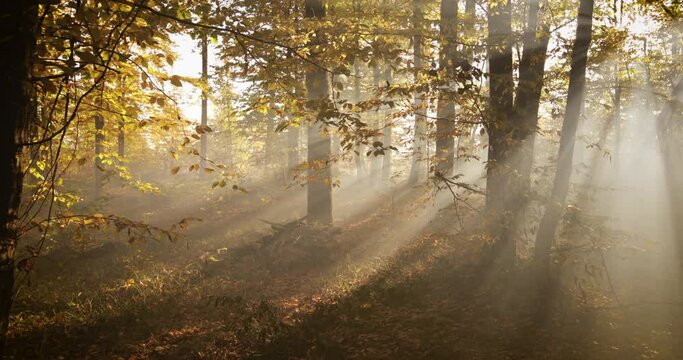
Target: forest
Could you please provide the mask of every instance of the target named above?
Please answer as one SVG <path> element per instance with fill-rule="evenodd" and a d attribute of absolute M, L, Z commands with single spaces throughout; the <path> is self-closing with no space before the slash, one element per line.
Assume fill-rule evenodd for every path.
<path fill-rule="evenodd" d="M 677 0 L 0 0 L 0 107 L 7 117 L 0 121 L 0 359 L 683 359 L 683 5 Z"/>

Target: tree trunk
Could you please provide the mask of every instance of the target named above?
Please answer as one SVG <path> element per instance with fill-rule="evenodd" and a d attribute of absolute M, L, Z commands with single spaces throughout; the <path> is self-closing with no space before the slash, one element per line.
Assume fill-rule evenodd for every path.
<path fill-rule="evenodd" d="M 545 213 L 541 221 L 537 235 L 535 253 L 535 261 L 546 270 L 549 265 L 552 246 L 556 229 L 564 210 L 566 198 L 569 189 L 576 133 L 585 91 L 587 58 L 592 36 L 592 23 L 594 4 L 594 0 L 581 0 L 579 5 L 578 22 L 575 41 L 573 46 L 566 109 L 562 129 L 555 177 L 551 196 L 546 206 Z"/>
<path fill-rule="evenodd" d="M 382 157 L 371 154 L 370 162 L 371 172 L 371 182 L 374 186 L 378 184 L 381 176 L 381 165 Z M 379 88 L 381 75 L 380 67 L 376 59 L 373 68 L 373 87 L 376 91 Z M 381 115 L 384 111 L 381 109 L 377 109 L 374 115 L 371 123 L 372 123 L 373 130 L 380 131 L 378 130 L 381 126 Z M 377 142 L 381 140 L 379 134 L 373 137 L 373 143 Z M 371 148 L 374 149 L 374 146 Z"/>
<path fill-rule="evenodd" d="M 548 44 L 550 32 L 546 23 L 538 24 L 541 13 L 538 0 L 530 0 L 528 8 L 528 20 L 526 29 L 523 36 L 523 53 L 519 68 L 519 80 L 515 98 L 513 112 L 516 122 L 510 130 L 511 141 L 507 144 L 505 189 L 507 198 L 503 206 L 504 226 L 501 230 L 499 242 L 501 246 L 510 248 L 508 258 L 515 258 L 515 239 L 514 235 L 521 213 L 520 208 L 526 206 L 530 190 L 535 138 L 538 121 L 538 114 L 542 89 L 544 82 L 544 71 Z"/>
<path fill-rule="evenodd" d="M 382 178 L 384 182 L 388 182 L 390 179 L 392 171 L 392 162 L 393 150 L 389 150 L 385 152 L 382 162 Z M 383 143 L 386 148 L 392 146 L 392 132 L 393 132 L 391 119 L 389 115 L 385 113 L 385 122 L 383 132 Z M 391 84 L 393 80 L 392 77 L 392 70 L 390 65 L 387 65 L 385 72 L 385 78 L 388 83 Z"/>
<path fill-rule="evenodd" d="M 208 94 L 207 90 L 208 84 L 208 37 L 205 33 L 201 39 L 202 74 L 201 75 L 202 84 L 201 105 L 201 125 L 203 129 L 208 125 Z M 200 169 L 202 174 L 204 174 L 204 170 L 206 166 L 207 152 L 207 131 L 202 130 L 200 137 Z"/>
<path fill-rule="evenodd" d="M 306 85 L 309 100 L 315 103 L 316 119 L 310 126 L 308 133 L 308 149 L 309 179 L 307 187 L 307 220 L 309 224 L 316 224 L 324 226 L 331 226 L 333 221 L 332 214 L 331 169 L 329 165 L 329 158 L 331 150 L 331 142 L 329 137 L 322 133 L 324 129 L 324 125 L 319 117 L 324 113 L 325 106 L 329 106 L 329 86 L 326 71 L 318 67 L 310 64 L 306 67 Z M 323 19 L 325 15 L 325 7 L 324 0 L 305 0 L 305 18 L 312 18 Z M 322 45 L 324 41 L 321 32 L 316 32 L 312 38 L 311 45 Z M 311 56 L 315 59 L 316 53 L 312 52 Z"/>
<path fill-rule="evenodd" d="M 459 136 L 456 141 L 454 153 L 455 161 L 454 167 L 458 167 L 464 164 L 468 159 L 467 155 L 474 154 L 476 143 L 476 138 L 478 135 L 477 126 L 471 125 L 467 132 Z M 476 11 L 477 0 L 466 0 L 465 3 L 464 13 L 461 17 L 462 21 L 459 21 L 459 33 L 463 38 L 468 39 L 472 38 L 477 33 L 476 22 L 477 18 Z M 463 45 L 460 57 L 463 62 L 472 65 L 475 61 L 475 47 L 466 45 Z M 467 39 L 462 42 L 469 42 Z"/>
<path fill-rule="evenodd" d="M 464 13 L 461 30 L 462 34 L 469 37 L 476 32 L 475 26 L 476 24 L 476 6 L 477 0 L 465 0 L 465 6 Z M 467 61 L 471 63 L 474 59 L 474 48 L 471 46 L 463 46 L 463 56 Z"/>
<path fill-rule="evenodd" d="M 117 140 L 118 156 L 122 160 L 125 156 L 125 136 L 124 129 L 125 121 L 122 117 L 119 121 L 118 128 L 118 136 Z"/>
<path fill-rule="evenodd" d="M 614 100 L 613 98 L 614 109 L 613 116 L 615 135 L 615 142 L 616 158 L 615 156 L 616 167 L 618 168 L 620 163 L 621 145 L 621 126 L 622 128 L 621 119 L 621 102 L 622 94 L 620 74 L 620 66 L 618 62 L 615 66 Z"/>
<path fill-rule="evenodd" d="M 299 164 L 299 142 L 300 132 L 298 126 L 294 126 L 290 124 L 288 127 L 287 139 L 288 149 L 288 155 L 287 159 L 288 163 L 288 168 L 290 172 L 290 176 L 294 176 L 294 172 Z"/>
<path fill-rule="evenodd" d="M 437 108 L 436 133 L 436 171 L 443 176 L 450 176 L 453 168 L 454 160 L 454 152 L 455 140 L 454 136 L 455 124 L 455 105 L 454 96 L 455 90 L 452 84 L 455 77 L 455 65 L 458 61 L 457 46 L 457 23 L 458 7 L 457 0 L 441 0 L 440 17 L 441 17 L 440 30 L 441 35 L 440 72 L 445 78 L 445 82 L 439 96 Z"/>
<path fill-rule="evenodd" d="M 104 131 L 104 117 L 100 114 L 95 114 L 95 151 L 94 166 L 95 188 L 95 199 L 99 199 L 102 195 L 103 179 L 103 173 L 104 171 L 102 159 L 103 153 Z"/>
<path fill-rule="evenodd" d="M 268 178 L 274 173 L 273 168 L 275 164 L 275 145 L 276 140 L 275 135 L 275 127 L 274 112 L 268 111 L 266 118 L 266 134 L 264 148 L 264 173 Z"/>
<path fill-rule="evenodd" d="M 409 183 L 416 184 L 425 172 L 424 160 L 422 158 L 426 148 L 426 133 L 427 127 L 425 113 L 427 104 L 424 98 L 424 94 L 420 91 L 416 91 L 414 99 L 415 121 L 414 125 L 413 154 L 412 163 L 410 172 Z M 423 69 L 424 63 L 423 59 L 424 55 L 422 29 L 424 21 L 423 6 L 423 0 L 414 0 L 413 5 L 414 10 L 413 19 L 414 34 L 413 39 L 414 73 L 415 83 L 419 83 L 420 74 Z"/>
<path fill-rule="evenodd" d="M 358 104 L 361 100 L 361 79 L 360 62 L 357 58 L 354 62 L 354 85 L 353 100 L 354 104 Z M 364 179 L 366 171 L 365 156 L 365 147 L 361 145 L 358 145 L 356 150 L 358 153 L 355 158 L 356 162 L 357 177 Z"/>
<path fill-rule="evenodd" d="M 544 82 L 544 71 L 550 34 L 547 23 L 543 22 L 539 26 L 539 19 L 541 15 L 539 0 L 530 0 L 527 28 L 524 35 L 523 46 L 523 56 L 520 63 L 519 78 L 519 83 L 516 94 L 514 111 L 520 124 L 515 134 L 515 142 L 519 144 L 519 153 L 516 171 L 518 172 L 520 184 L 515 192 L 520 199 L 525 197 L 529 190 L 531 173 L 533 162 L 533 154 L 536 131 L 538 127 L 538 114 L 542 89 Z"/>
<path fill-rule="evenodd" d="M 23 176 L 21 156 L 22 148 L 20 144 L 26 140 L 25 130 L 29 127 L 31 110 L 32 87 L 29 83 L 31 68 L 32 49 L 35 41 L 35 28 L 37 5 L 29 1 L 2 1 L 0 5 L 0 39 L 0 65 L 2 88 L 5 94 L 0 97 L 0 106 L 5 114 L 0 122 L 0 182 L 0 358 L 4 351 L 5 342 L 14 289 L 14 258 L 18 235 L 15 229 L 21 197 Z"/>
<path fill-rule="evenodd" d="M 515 258 L 516 251 L 514 242 L 507 236 L 501 236 L 509 229 L 510 218 L 506 212 L 512 194 L 507 190 L 512 174 L 509 159 L 513 150 L 511 143 L 512 132 L 517 124 L 513 123 L 510 117 L 513 112 L 513 95 L 514 87 L 513 78 L 511 10 L 510 0 L 499 1 L 490 0 L 488 16 L 488 44 L 489 78 L 489 118 L 487 123 L 488 139 L 487 186 L 486 208 L 493 220 L 493 236 L 495 240 L 492 255 L 494 259 L 499 259 L 505 267 L 511 266 Z"/>

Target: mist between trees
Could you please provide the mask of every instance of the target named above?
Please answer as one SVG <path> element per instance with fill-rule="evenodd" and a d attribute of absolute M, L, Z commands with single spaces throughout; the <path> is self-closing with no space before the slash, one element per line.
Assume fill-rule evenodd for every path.
<path fill-rule="evenodd" d="M 171 0 L 25 0 L 0 3 L 0 67 L 2 83 L 0 141 L 0 352 L 5 358 L 94 359 L 300 359 L 683 359 L 683 103 L 681 9 L 679 0 L 326 0 Z"/>

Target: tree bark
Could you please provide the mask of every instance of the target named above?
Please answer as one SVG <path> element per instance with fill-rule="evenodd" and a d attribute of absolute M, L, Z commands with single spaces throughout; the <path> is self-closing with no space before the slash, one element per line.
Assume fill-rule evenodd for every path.
<path fill-rule="evenodd" d="M 275 127 L 274 112 L 270 111 L 266 115 L 266 133 L 264 151 L 264 172 L 266 176 L 270 177 L 274 174 L 273 168 L 275 165 L 275 154 L 276 140 Z"/>
<path fill-rule="evenodd" d="M 564 209 L 570 183 L 575 140 L 581 109 L 585 94 L 586 70 L 587 58 L 592 36 L 592 23 L 594 4 L 594 0 L 580 0 L 577 31 L 572 53 L 566 110 L 562 128 L 556 171 L 551 196 L 546 206 L 545 213 L 541 221 L 537 235 L 535 253 L 535 261 L 546 270 L 549 265 L 552 246 L 556 230 Z"/>
<path fill-rule="evenodd" d="M 201 76 L 202 83 L 201 106 L 201 125 L 204 130 L 208 124 L 208 94 L 207 90 L 208 84 L 208 36 L 203 33 L 201 40 L 202 75 Z M 202 174 L 204 174 L 204 170 L 206 166 L 207 152 L 208 145 L 207 142 L 208 140 L 206 131 L 202 131 L 200 135 L 200 169 Z"/>
<path fill-rule="evenodd" d="M 458 61 L 457 47 L 458 5 L 457 0 L 442 0 L 440 10 L 441 23 L 440 24 L 441 41 L 440 66 L 440 71 L 445 77 L 445 84 L 439 96 L 437 108 L 436 133 L 436 171 L 443 176 L 450 176 L 453 169 L 455 140 L 454 136 L 455 124 L 455 108 L 453 80 L 455 76 L 455 66 Z"/>
<path fill-rule="evenodd" d="M 5 95 L 0 97 L 0 106 L 5 114 L 0 122 L 0 182 L 0 358 L 3 354 L 14 289 L 14 259 L 18 236 L 16 226 L 21 197 L 23 176 L 21 155 L 22 149 L 21 144 L 26 140 L 26 130 L 30 123 L 32 88 L 29 81 L 32 64 L 33 46 L 35 42 L 35 30 L 37 14 L 37 4 L 29 1 L 2 1 L 0 5 L 0 15 L 3 19 L 0 24 L 0 59 L 0 80 Z"/>
<path fill-rule="evenodd" d="M 316 224 L 324 226 L 331 226 L 333 222 L 332 213 L 331 170 L 329 163 L 331 149 L 331 142 L 330 137 L 323 134 L 324 126 L 320 117 L 324 112 L 325 107 L 329 105 L 329 86 L 326 71 L 310 63 L 306 69 L 306 85 L 309 100 L 315 103 L 317 115 L 316 120 L 310 126 L 308 133 L 308 149 L 309 179 L 307 187 L 307 220 L 309 224 Z M 324 0 L 305 0 L 305 18 L 311 18 L 322 19 L 326 16 Z M 317 31 L 312 38 L 311 45 L 322 45 L 324 41 L 321 33 Z M 311 56 L 315 58 L 316 54 L 312 51 Z"/>
<path fill-rule="evenodd" d="M 125 157 L 125 135 L 124 131 L 125 121 L 122 117 L 119 121 L 118 128 L 117 146 L 118 150 L 118 157 L 121 159 Z"/>
<path fill-rule="evenodd" d="M 361 79 L 360 62 L 357 58 L 354 62 L 354 83 L 353 100 L 354 104 L 358 104 L 361 100 Z M 356 150 L 358 153 L 355 158 L 356 163 L 356 167 L 357 177 L 361 179 L 365 177 L 366 172 L 365 151 L 365 147 L 362 145 L 358 145 Z"/>
<path fill-rule="evenodd" d="M 422 158 L 426 148 L 426 125 L 425 109 L 427 104 L 424 98 L 424 94 L 420 91 L 416 91 L 414 99 L 414 105 L 415 116 L 413 140 L 413 153 L 412 162 L 409 179 L 409 183 L 413 184 L 417 183 L 425 172 L 425 162 Z M 423 59 L 424 55 L 422 29 L 424 21 L 423 5 L 423 0 L 414 0 L 413 5 L 413 28 L 414 33 L 413 40 L 414 73 L 415 83 L 419 83 L 420 74 L 424 67 L 424 63 Z"/>
<path fill-rule="evenodd" d="M 393 149 L 385 152 L 382 162 L 382 178 L 384 182 L 388 182 L 390 179 L 392 171 L 392 165 Z M 385 122 L 383 132 L 383 142 L 384 146 L 388 148 L 393 145 L 392 140 L 392 134 L 393 130 L 392 123 L 390 116 L 385 115 Z M 390 65 L 387 65 L 385 72 L 385 79 L 390 85 L 393 81 L 392 76 L 392 70 Z"/>
<path fill-rule="evenodd" d="M 511 117 L 513 113 L 513 93 L 514 89 L 513 74 L 511 7 L 509 0 L 498 1 L 490 0 L 488 16 L 488 42 L 489 80 L 489 117 L 487 123 L 488 138 L 487 187 L 486 206 L 492 220 L 492 230 L 494 241 L 491 255 L 493 259 L 498 260 L 507 268 L 514 263 L 516 252 L 514 241 L 508 236 L 503 236 L 510 226 L 510 217 L 506 212 L 512 193 L 507 190 L 512 175 L 512 171 L 509 159 L 514 148 L 511 144 L 512 131 L 517 124 L 513 123 Z"/>
<path fill-rule="evenodd" d="M 371 174 L 371 181 L 373 185 L 378 185 L 381 175 L 382 157 L 371 154 L 370 162 Z M 376 59 L 373 65 L 373 86 L 376 91 L 379 88 L 381 75 L 380 67 Z M 381 128 L 381 115 L 384 111 L 381 109 L 376 109 L 372 121 L 373 130 L 380 131 L 377 129 Z M 381 140 L 379 134 L 373 137 L 373 143 Z M 374 149 L 374 146 L 371 148 Z"/>
<path fill-rule="evenodd" d="M 299 142 L 300 132 L 298 126 L 289 125 L 288 128 L 287 138 L 288 150 L 288 168 L 290 171 L 290 176 L 293 176 L 296 168 L 299 164 Z"/>
<path fill-rule="evenodd" d="M 520 183 L 516 192 L 518 197 L 525 197 L 529 190 L 531 173 L 533 162 L 533 154 L 536 131 L 538 127 L 538 114 L 542 89 L 544 84 L 544 71 L 547 55 L 547 51 L 550 34 L 547 23 L 538 20 L 541 16 L 539 0 L 530 0 L 527 27 L 525 31 L 523 43 L 523 55 L 520 63 L 519 76 L 519 82 L 515 98 L 515 104 L 514 113 L 518 118 L 520 125 L 515 133 L 515 142 L 519 144 L 519 155 L 516 169 Z"/>
<path fill-rule="evenodd" d="M 104 117 L 100 114 L 96 114 L 94 119 L 95 123 L 95 150 L 94 167 L 95 189 L 95 199 L 99 199 L 102 195 L 103 181 L 103 174 L 104 170 L 102 160 L 103 153 L 104 131 Z"/>

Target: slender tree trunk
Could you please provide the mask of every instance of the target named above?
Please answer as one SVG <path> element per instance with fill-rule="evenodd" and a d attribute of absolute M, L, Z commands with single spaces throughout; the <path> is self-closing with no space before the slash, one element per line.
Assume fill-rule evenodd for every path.
<path fill-rule="evenodd" d="M 378 185 L 381 175 L 381 163 L 382 159 L 380 156 L 376 156 L 372 154 L 370 159 L 371 171 L 371 181 L 373 185 Z M 373 87 L 375 90 L 379 88 L 381 75 L 380 67 L 376 59 L 373 65 Z M 378 130 L 381 126 L 381 115 L 384 111 L 381 109 L 377 109 L 373 115 L 372 124 L 373 130 Z M 380 141 L 380 135 L 378 135 L 373 137 L 373 143 Z"/>
<path fill-rule="evenodd" d="M 426 148 L 426 137 L 427 127 L 425 114 L 427 102 L 425 101 L 423 92 L 417 91 L 414 98 L 415 117 L 413 145 L 413 155 L 411 168 L 410 172 L 409 183 L 413 184 L 417 183 L 425 172 L 425 162 L 423 158 Z M 413 43 L 413 52 L 415 72 L 414 71 L 415 82 L 419 83 L 420 74 L 424 66 L 424 55 L 422 29 L 424 21 L 423 5 L 423 0 L 413 0 L 413 26 L 414 30 Z"/>
<path fill-rule="evenodd" d="M 123 158 L 125 157 L 125 135 L 124 131 L 125 121 L 122 117 L 119 121 L 118 128 L 117 149 L 118 147 L 118 157 L 122 159 Z"/>
<path fill-rule="evenodd" d="M 207 90 L 208 84 L 208 37 L 205 33 L 201 39 L 202 74 L 201 75 L 202 84 L 201 107 L 201 125 L 203 129 L 208 125 L 208 94 Z M 200 168 L 202 175 L 206 167 L 207 151 L 208 144 L 207 143 L 207 131 L 202 131 L 200 135 Z"/>
<path fill-rule="evenodd" d="M 445 78 L 445 82 L 440 93 L 437 108 L 436 135 L 436 171 L 443 176 L 450 176 L 453 169 L 454 162 L 455 140 L 454 134 L 455 126 L 455 103 L 454 98 L 455 90 L 453 86 L 455 74 L 455 66 L 458 61 L 457 47 L 458 9 L 458 5 L 457 0 L 441 0 L 440 16 L 441 18 L 440 30 L 441 36 L 440 71 Z"/>
<path fill-rule="evenodd" d="M 392 163 L 393 149 L 385 152 L 382 162 L 382 178 L 384 182 L 388 182 L 390 180 L 392 172 Z M 385 113 L 385 122 L 383 132 L 383 143 L 385 147 L 393 146 L 392 139 L 392 131 L 393 133 L 392 121 L 389 115 Z M 393 81 L 392 76 L 392 71 L 391 67 L 388 63 L 385 72 L 385 78 L 390 85 Z"/>
<path fill-rule="evenodd" d="M 358 104 L 361 100 L 361 79 L 360 62 L 357 58 L 354 62 L 354 83 L 353 100 L 354 104 Z M 366 174 L 365 151 L 365 147 L 361 145 L 358 145 L 356 150 L 358 153 L 355 158 L 356 163 L 357 177 L 363 179 Z"/>
<path fill-rule="evenodd" d="M 463 35 L 470 36 L 476 31 L 475 27 L 476 23 L 476 6 L 477 0 L 465 0 L 465 6 L 463 20 L 461 23 L 462 24 L 461 31 Z M 467 61 L 471 63 L 474 59 L 474 48 L 470 46 L 463 46 L 463 56 Z"/>
<path fill-rule="evenodd" d="M 622 94 L 620 74 L 620 66 L 618 62 L 615 65 L 615 73 L 613 101 L 614 106 L 613 113 L 614 124 L 615 134 L 615 143 L 616 157 L 615 157 L 617 168 L 620 162 L 621 146 L 621 126 L 622 128 L 621 119 L 621 102 Z"/>
<path fill-rule="evenodd" d="M 275 164 L 275 145 L 276 140 L 275 135 L 275 122 L 274 118 L 275 114 L 271 111 L 269 111 L 266 116 L 266 133 L 264 151 L 265 151 L 264 158 L 264 171 L 266 176 L 270 177 L 273 173 L 273 167 Z"/>
<path fill-rule="evenodd" d="M 103 181 L 103 173 L 104 171 L 102 159 L 103 154 L 104 130 L 104 117 L 100 114 L 96 114 L 94 119 L 95 123 L 95 150 L 94 167 L 95 189 L 95 199 L 99 199 L 102 195 Z"/>
<path fill-rule="evenodd" d="M 310 126 L 308 133 L 308 149 L 309 179 L 307 187 L 307 220 L 309 224 L 317 224 L 325 226 L 331 226 L 333 221 L 332 212 L 331 169 L 329 163 L 329 158 L 331 150 L 331 142 L 329 136 L 323 135 L 324 126 L 320 119 L 316 119 Z M 306 86 L 308 93 L 308 99 L 316 103 L 317 117 L 323 114 L 325 106 L 329 106 L 329 86 L 326 72 L 318 67 L 309 64 L 306 69 Z M 305 18 L 325 19 L 325 7 L 324 0 L 305 0 Z M 322 45 L 324 41 L 321 32 L 316 32 L 311 41 L 311 45 Z M 317 56 L 313 52 L 312 57 Z"/>
<path fill-rule="evenodd" d="M 299 140 L 300 134 L 299 127 L 290 125 L 288 128 L 287 138 L 288 150 L 288 167 L 290 171 L 290 176 L 293 176 L 296 168 L 299 164 Z"/>
<path fill-rule="evenodd" d="M 332 178 L 337 178 L 339 173 L 339 165 L 338 160 L 341 149 L 341 144 L 340 133 L 337 131 L 330 131 L 331 147 L 330 162 Z M 331 77 L 332 86 L 331 93 L 333 102 L 336 103 L 340 100 L 341 92 L 334 90 L 339 82 L 341 84 L 339 77 L 334 74 Z"/>
<path fill-rule="evenodd" d="M 571 58 L 570 76 L 568 89 L 566 110 L 562 128 L 557 165 L 551 196 L 546 206 L 545 213 L 540 224 L 536 239 L 535 260 L 546 271 L 550 261 L 551 250 L 556 230 L 564 209 L 566 199 L 569 189 L 576 133 L 585 92 L 587 58 L 592 36 L 592 23 L 594 4 L 594 0 L 581 0 L 579 5 L 578 22 Z"/>
<path fill-rule="evenodd" d="M 0 39 L 0 67 L 2 88 L 5 95 L 0 97 L 0 107 L 5 115 L 0 123 L 0 184 L 0 358 L 4 352 L 6 336 L 14 290 L 14 259 L 18 236 L 16 225 L 21 198 L 23 175 L 21 156 L 22 148 L 20 144 L 26 141 L 25 129 L 29 128 L 31 110 L 32 87 L 29 82 L 35 35 L 37 4 L 29 1 L 2 1 L 0 5 Z"/>
<path fill-rule="evenodd" d="M 459 136 L 456 141 L 454 153 L 455 161 L 454 167 L 458 167 L 467 161 L 467 157 L 462 155 L 469 155 L 469 149 L 474 153 L 476 142 L 477 133 L 477 127 L 472 125 L 469 130 L 464 134 Z M 462 17 L 462 21 L 459 21 L 459 34 L 464 38 L 469 39 L 477 33 L 476 24 L 477 17 L 475 12 L 477 0 L 466 0 L 465 3 L 464 13 Z M 462 50 L 460 55 L 463 62 L 472 65 L 475 60 L 475 48 L 472 46 L 463 45 Z M 465 40 L 462 42 L 469 42 L 469 40 Z"/>

